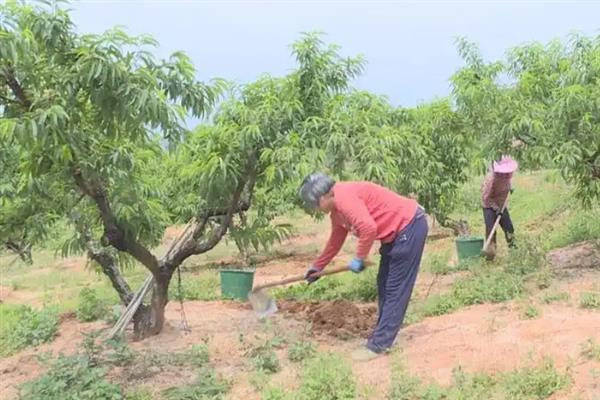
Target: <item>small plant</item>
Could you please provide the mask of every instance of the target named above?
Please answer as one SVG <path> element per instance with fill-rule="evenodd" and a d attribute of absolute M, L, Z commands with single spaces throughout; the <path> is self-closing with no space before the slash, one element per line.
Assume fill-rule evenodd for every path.
<path fill-rule="evenodd" d="M 95 289 L 86 287 L 81 290 L 79 294 L 79 300 L 76 312 L 78 319 L 83 322 L 89 322 L 97 320 L 103 317 L 107 312 L 105 303 L 99 298 Z"/>
<path fill-rule="evenodd" d="M 506 374 L 502 380 L 502 385 L 509 398 L 514 399 L 545 399 L 557 391 L 565 387 L 569 382 L 569 377 L 560 373 L 556 370 L 552 361 L 547 359 L 538 367 L 528 367 Z"/>
<path fill-rule="evenodd" d="M 542 297 L 542 301 L 547 304 L 560 301 L 568 301 L 571 295 L 567 292 L 553 292 L 551 293 L 547 293 Z"/>
<path fill-rule="evenodd" d="M 299 398 L 305 400 L 355 400 L 357 392 L 356 383 L 349 365 L 340 357 L 330 353 L 320 355 L 307 361 L 301 372 L 301 385 L 295 398 Z"/>
<path fill-rule="evenodd" d="M 539 309 L 535 307 L 535 306 L 531 304 L 527 304 L 522 311 L 521 315 L 521 319 L 534 319 L 539 317 L 540 313 Z"/>
<path fill-rule="evenodd" d="M 32 381 L 25 383 L 21 389 L 21 398 L 32 400 L 62 400 L 66 399 L 89 400 L 119 400 L 123 398 L 120 388 L 105 379 L 105 370 L 94 366 L 88 357 L 79 355 L 71 357 L 67 357 L 61 354 L 53 363 L 46 373 Z"/>
<path fill-rule="evenodd" d="M 593 360 L 600 361 L 600 343 L 597 343 L 594 338 L 590 338 L 584 342 L 581 346 L 581 355 L 585 358 L 589 360 Z"/>
<path fill-rule="evenodd" d="M 274 373 L 279 371 L 280 367 L 279 360 L 275 351 L 271 343 L 268 342 L 263 345 L 252 349 L 250 356 L 253 364 L 256 369 L 263 372 L 270 373 Z"/>
<path fill-rule="evenodd" d="M 599 293 L 593 292 L 584 292 L 580 294 L 580 306 L 581 308 L 592 309 L 600 309 L 600 291 Z"/>
<path fill-rule="evenodd" d="M 205 367 L 203 367 L 200 371 L 195 381 L 191 384 L 169 388 L 163 391 L 163 395 L 166 400 L 218 400 L 223 399 L 224 395 L 229 391 L 230 385 L 229 383 L 219 378 L 213 369 Z"/>
<path fill-rule="evenodd" d="M 292 343 L 288 349 L 288 357 L 290 361 L 295 362 L 300 362 L 306 359 L 310 358 L 314 356 L 316 352 L 314 344 L 311 342 L 302 340 Z"/>

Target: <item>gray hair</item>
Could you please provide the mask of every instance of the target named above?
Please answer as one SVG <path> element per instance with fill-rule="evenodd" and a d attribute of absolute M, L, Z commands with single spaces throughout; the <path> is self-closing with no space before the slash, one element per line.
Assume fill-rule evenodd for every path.
<path fill-rule="evenodd" d="M 335 181 L 325 174 L 320 172 L 318 172 L 310 175 L 305 178 L 299 190 L 299 196 L 309 208 L 317 208 L 319 204 L 319 199 L 333 188 Z"/>

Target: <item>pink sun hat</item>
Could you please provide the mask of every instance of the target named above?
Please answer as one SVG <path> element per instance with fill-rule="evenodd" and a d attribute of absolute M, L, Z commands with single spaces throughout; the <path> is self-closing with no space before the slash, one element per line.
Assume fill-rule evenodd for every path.
<path fill-rule="evenodd" d="M 504 155 L 500 160 L 493 163 L 493 172 L 498 173 L 512 173 L 518 169 L 518 163 L 512 157 Z"/>

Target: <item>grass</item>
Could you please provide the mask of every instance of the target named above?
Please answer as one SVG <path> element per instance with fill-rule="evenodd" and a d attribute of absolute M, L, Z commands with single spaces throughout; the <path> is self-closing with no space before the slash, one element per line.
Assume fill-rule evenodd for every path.
<path fill-rule="evenodd" d="M 2 322 L 0 329 L 0 356 L 4 357 L 12 354 L 26 347 L 38 345 L 53 340 L 57 333 L 58 325 L 58 312 L 56 307 L 45 307 L 38 311 L 26 306 L 19 306 L 0 304 L 0 319 Z"/>
<path fill-rule="evenodd" d="M 184 269 L 181 273 L 182 278 L 181 283 L 181 295 L 184 300 L 197 300 L 206 301 L 215 300 L 220 297 L 219 289 L 220 283 L 218 274 L 214 271 L 205 271 L 195 274 L 187 273 Z M 173 299 L 179 299 L 179 290 L 177 280 L 177 276 L 175 275 L 169 288 L 169 296 Z"/>
<path fill-rule="evenodd" d="M 196 380 L 190 384 L 169 388 L 163 391 L 163 396 L 165 400 L 218 400 L 223 399 L 225 394 L 229 391 L 231 384 L 228 382 L 218 377 L 214 370 L 210 368 L 202 368 L 198 373 Z"/>
<path fill-rule="evenodd" d="M 273 290 L 274 298 L 301 301 L 323 301 L 339 299 L 345 299 L 353 301 L 365 302 L 374 301 L 377 296 L 376 275 L 377 273 L 376 268 L 370 268 L 357 275 L 347 273 L 334 276 L 330 276 L 321 279 L 315 283 L 310 285 L 300 284 Z"/>
<path fill-rule="evenodd" d="M 24 384 L 21 391 L 21 398 L 32 400 L 60 400 L 67 399 L 90 400 L 122 400 L 121 388 L 105 379 L 106 369 L 96 367 L 89 358 L 80 355 L 68 357 L 61 355 L 50 366 L 49 370 L 38 378 Z"/>
<path fill-rule="evenodd" d="M 581 292 L 580 295 L 580 307 L 586 309 L 593 309 L 600 310 L 600 292 Z"/>
<path fill-rule="evenodd" d="M 542 298 L 542 302 L 546 304 L 550 304 L 556 302 L 561 302 L 568 301 L 570 298 L 570 294 L 567 292 L 548 292 L 543 294 Z"/>
<path fill-rule="evenodd" d="M 354 378 L 349 364 L 337 355 L 330 353 L 324 353 L 307 361 L 303 367 L 300 376 L 300 387 L 296 396 L 291 398 L 306 400 L 348 400 L 356 398 L 357 391 L 356 382 Z"/>
<path fill-rule="evenodd" d="M 545 358 L 539 365 L 521 368 L 510 372 L 498 374 L 494 376 L 485 374 L 467 374 L 460 367 L 453 370 L 453 384 L 447 387 L 443 387 L 432 383 L 424 383 L 418 378 L 410 374 L 403 363 L 396 362 L 393 369 L 392 385 L 388 396 L 388 400 L 411 400 L 415 399 L 438 400 L 496 399 L 511 399 L 516 400 L 545 399 L 568 386 L 570 381 L 570 377 L 557 371 L 552 361 Z"/>

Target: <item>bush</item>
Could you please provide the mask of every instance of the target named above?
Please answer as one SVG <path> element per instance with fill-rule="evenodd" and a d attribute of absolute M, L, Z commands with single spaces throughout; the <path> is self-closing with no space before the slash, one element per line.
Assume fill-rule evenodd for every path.
<path fill-rule="evenodd" d="M 95 289 L 86 287 L 81 290 L 79 294 L 79 300 L 76 312 L 78 319 L 83 322 L 90 322 L 103 318 L 107 313 L 107 308 L 105 303 L 99 298 Z"/>
<path fill-rule="evenodd" d="M 592 309 L 600 309 L 600 293 L 592 292 L 582 292 L 580 295 L 580 306 L 581 308 Z"/>
<path fill-rule="evenodd" d="M 340 357 L 333 354 L 329 353 L 320 355 L 308 361 L 303 368 L 300 379 L 301 385 L 295 399 L 310 400 L 348 400 L 356 398 L 356 383 L 349 365 Z"/>
<path fill-rule="evenodd" d="M 288 357 L 290 361 L 295 362 L 299 362 L 314 356 L 316 352 L 315 347 L 313 343 L 308 341 L 297 341 L 291 345 L 288 349 Z"/>
<path fill-rule="evenodd" d="M 203 367 L 200 371 L 195 382 L 189 385 L 174 387 L 164 390 L 163 394 L 166 400 L 218 400 L 223 399 L 224 395 L 228 392 L 230 387 L 229 383 L 218 378 L 214 370 L 206 367 Z"/>
<path fill-rule="evenodd" d="M 105 370 L 92 365 L 88 357 L 82 356 L 66 357 L 61 354 L 45 374 L 34 380 L 23 385 L 21 391 L 21 398 L 31 400 L 119 400 L 123 398 L 120 388 L 105 379 Z"/>
<path fill-rule="evenodd" d="M 2 322 L 2 328 L 0 331 L 0 344 L 2 344 L 0 354 L 6 356 L 29 346 L 35 346 L 50 341 L 55 337 L 58 327 L 58 309 L 55 307 L 45 307 L 41 310 L 37 311 L 27 306 L 7 307 L 3 306 L 0 315 Z"/>

